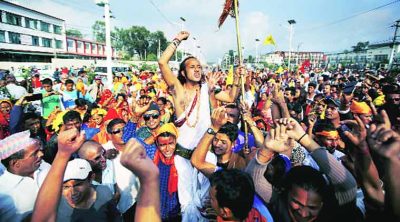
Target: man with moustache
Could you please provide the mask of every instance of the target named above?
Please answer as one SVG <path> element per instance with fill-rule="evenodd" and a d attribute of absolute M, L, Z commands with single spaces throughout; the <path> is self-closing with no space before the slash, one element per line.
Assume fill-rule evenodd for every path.
<path fill-rule="evenodd" d="M 40 187 L 50 168 L 50 165 L 45 162 L 42 162 L 43 153 L 41 150 L 41 142 L 37 139 L 31 138 L 30 131 L 29 130 L 17 133 L 10 136 L 5 139 L 0 141 L 0 155 L 1 163 L 5 166 L 6 170 L 3 175 L 0 176 L 0 221 L 20 221 L 28 217 L 31 213 Z"/>

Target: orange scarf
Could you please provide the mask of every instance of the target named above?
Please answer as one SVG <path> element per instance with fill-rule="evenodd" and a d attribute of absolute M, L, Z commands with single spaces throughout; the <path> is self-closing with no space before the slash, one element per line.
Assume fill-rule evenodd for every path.
<path fill-rule="evenodd" d="M 167 160 L 163 154 L 157 148 L 157 150 L 155 154 L 153 162 L 158 166 L 160 160 L 161 160 L 163 164 L 170 166 L 170 172 L 168 182 L 168 191 L 170 195 L 171 195 L 176 192 L 177 192 L 178 186 L 177 187 L 178 181 L 178 176 L 176 168 L 174 162 L 174 156 Z"/>

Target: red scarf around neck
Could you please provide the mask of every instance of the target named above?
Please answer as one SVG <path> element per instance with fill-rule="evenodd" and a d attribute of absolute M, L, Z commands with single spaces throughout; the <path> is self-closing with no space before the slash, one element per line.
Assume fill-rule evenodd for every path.
<path fill-rule="evenodd" d="M 161 160 L 163 164 L 170 166 L 170 172 L 168 180 L 168 191 L 170 195 L 171 195 L 176 192 L 177 192 L 178 186 L 177 188 L 178 180 L 178 176 L 176 168 L 174 162 L 174 157 L 173 155 L 170 159 L 166 159 L 164 155 L 157 149 L 156 153 L 155 154 L 153 162 L 158 166 L 160 160 Z"/>

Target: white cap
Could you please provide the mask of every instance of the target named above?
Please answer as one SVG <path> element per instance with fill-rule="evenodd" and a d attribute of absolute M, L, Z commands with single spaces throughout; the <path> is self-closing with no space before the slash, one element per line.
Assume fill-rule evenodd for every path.
<path fill-rule="evenodd" d="M 63 182 L 74 179 L 79 180 L 85 180 L 88 176 L 89 174 L 92 170 L 90 165 L 89 162 L 83 159 L 81 159 L 77 158 L 73 160 L 68 162 L 64 176 Z"/>

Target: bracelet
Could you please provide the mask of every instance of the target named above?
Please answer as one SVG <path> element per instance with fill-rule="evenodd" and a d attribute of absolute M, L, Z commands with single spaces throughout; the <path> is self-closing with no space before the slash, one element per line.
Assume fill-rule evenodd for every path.
<path fill-rule="evenodd" d="M 304 137 L 308 134 L 306 133 L 304 133 L 297 141 L 299 144 L 300 142 L 303 138 Z"/>
<path fill-rule="evenodd" d="M 175 47 L 178 48 L 178 47 L 181 42 L 179 39 L 176 38 L 172 40 L 172 45 L 173 43 Z"/>

